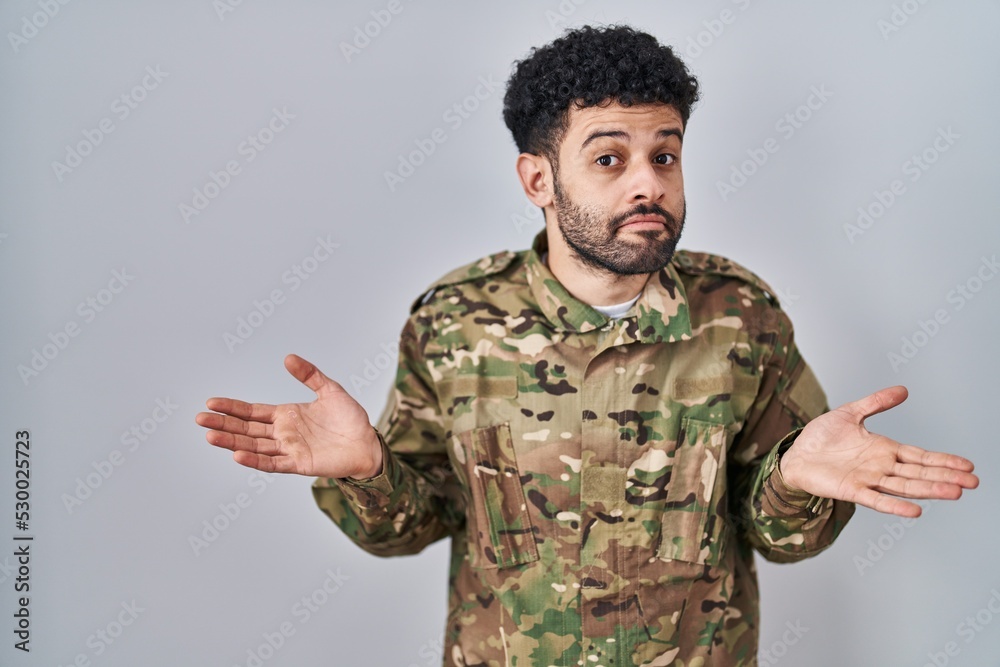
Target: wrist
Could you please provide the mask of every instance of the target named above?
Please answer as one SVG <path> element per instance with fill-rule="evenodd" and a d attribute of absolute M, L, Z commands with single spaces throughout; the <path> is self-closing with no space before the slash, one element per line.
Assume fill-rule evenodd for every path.
<path fill-rule="evenodd" d="M 371 452 L 372 464 L 367 470 L 350 476 L 351 479 L 358 480 L 366 480 L 376 477 L 382 473 L 383 467 L 383 454 L 382 441 L 380 435 L 375 427 L 371 428 L 371 439 L 369 442 L 369 451 Z"/>
<path fill-rule="evenodd" d="M 803 491 L 802 487 L 797 483 L 794 477 L 797 451 L 793 451 L 794 439 L 793 441 L 784 444 L 780 447 L 777 456 L 778 460 L 777 462 L 776 471 L 780 478 L 782 483 L 791 491 Z"/>

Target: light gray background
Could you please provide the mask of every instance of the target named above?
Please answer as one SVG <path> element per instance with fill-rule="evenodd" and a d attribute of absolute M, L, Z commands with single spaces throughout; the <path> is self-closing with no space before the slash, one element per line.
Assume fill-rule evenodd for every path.
<path fill-rule="evenodd" d="M 762 648 L 775 647 L 786 665 L 923 665 L 955 641 L 949 665 L 1000 665 L 1000 618 L 985 609 L 1000 585 L 997 561 L 996 345 L 1000 280 L 989 280 L 960 310 L 947 296 L 1000 250 L 996 170 L 1000 2 L 897 2 L 899 29 L 885 35 L 878 22 L 892 20 L 893 2 L 607 2 L 401 3 L 402 11 L 348 62 L 342 50 L 387 2 L 245 1 L 224 14 L 211 2 L 69 2 L 34 32 L 23 23 L 42 10 L 35 0 L 0 4 L 0 264 L 2 271 L 0 566 L 3 665 L 69 665 L 81 654 L 94 665 L 240 665 L 286 620 L 296 631 L 264 665 L 438 665 L 445 610 L 448 544 L 441 541 L 417 556 L 382 561 L 359 550 L 313 506 L 307 478 L 257 477 L 208 444 L 193 418 L 210 395 L 279 403 L 311 397 L 281 366 L 286 352 L 300 353 L 350 388 L 375 419 L 391 380 L 382 346 L 394 346 L 411 300 L 445 271 L 494 251 L 525 248 L 540 225 L 514 177 L 516 151 L 500 116 L 503 88 L 495 89 L 459 127 L 443 115 L 486 80 L 505 81 L 513 61 L 575 24 L 626 21 L 678 46 L 704 87 L 684 141 L 689 215 L 682 246 L 727 255 L 759 272 L 778 292 L 797 326 L 797 341 L 836 405 L 899 382 L 912 391 L 906 404 L 868 424 L 900 440 L 973 458 L 984 484 L 957 503 L 933 503 L 913 526 L 862 508 L 834 547 L 814 560 L 786 567 L 761 563 Z M 32 436 L 32 653 L 13 650 L 13 448 L 18 428 Z M 393 192 L 383 176 L 437 127 L 448 138 Z M 251 336 L 231 352 L 223 336 L 276 288 L 286 298 Z M 189 223 L 177 210 L 233 159 L 241 172 Z M 850 242 L 844 228 L 897 178 L 907 188 L 875 223 Z M 60 182 L 52 166 L 106 117 L 115 129 Z M 717 186 L 771 136 L 780 149 L 725 201 Z M 73 321 L 80 330 L 38 375 L 23 381 L 17 369 Z M 340 245 L 296 291 L 281 276 L 313 252 L 320 236 Z M 276 107 L 295 117 L 251 163 L 238 146 L 267 125 Z M 949 320 L 895 371 L 887 358 L 942 308 Z M 241 494 L 251 503 L 197 555 L 189 541 Z M 915 182 L 902 166 L 949 128 L 958 137 Z M 135 278 L 90 322 L 78 308 L 123 269 Z M 790 138 L 775 124 L 806 101 L 815 85 L 833 93 Z M 147 66 L 167 74 L 123 120 L 112 102 L 141 83 Z M 117 449 L 121 464 L 70 512 L 64 500 Z M 340 588 L 304 623 L 293 607 L 340 570 Z M 93 637 L 133 602 L 143 611 L 109 646 Z M 144 422 L 151 435 L 133 451 L 120 438 Z M 150 422 L 159 399 L 179 406 L 161 423 Z M 787 622 L 808 630 L 794 645 L 781 645 Z M 969 634 L 959 624 L 977 614 L 992 622 Z M 353 384 L 368 368 L 371 385 Z"/>

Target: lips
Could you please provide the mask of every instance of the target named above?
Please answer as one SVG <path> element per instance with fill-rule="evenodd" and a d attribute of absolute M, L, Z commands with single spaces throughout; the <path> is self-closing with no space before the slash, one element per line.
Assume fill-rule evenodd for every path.
<path fill-rule="evenodd" d="M 666 222 L 664 218 L 657 215 L 640 215 L 629 218 L 618 227 L 621 228 L 647 228 L 666 227 Z"/>

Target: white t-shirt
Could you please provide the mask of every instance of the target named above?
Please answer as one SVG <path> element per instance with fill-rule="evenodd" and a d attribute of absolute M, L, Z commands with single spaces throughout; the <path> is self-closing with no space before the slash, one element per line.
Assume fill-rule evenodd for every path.
<path fill-rule="evenodd" d="M 617 304 L 605 306 L 600 306 L 592 305 L 593 308 L 599 312 L 610 318 L 615 319 L 621 318 L 625 315 L 638 299 L 641 294 L 641 292 L 628 301 Z"/>

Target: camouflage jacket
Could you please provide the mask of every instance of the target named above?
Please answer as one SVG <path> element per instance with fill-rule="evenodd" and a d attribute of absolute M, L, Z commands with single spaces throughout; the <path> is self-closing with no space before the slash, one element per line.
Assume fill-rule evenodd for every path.
<path fill-rule="evenodd" d="M 401 334 L 397 375 L 387 405 L 376 426 L 383 445 L 384 471 L 367 480 L 317 479 L 312 489 L 318 506 L 358 545 L 377 556 L 413 554 L 440 538 L 452 537 L 444 665 L 736 666 L 757 664 L 759 600 L 753 549 L 770 561 L 787 562 L 810 557 L 830 545 L 854 512 L 854 504 L 815 497 L 785 485 L 776 466 L 779 449 L 790 444 L 805 423 L 828 409 L 823 391 L 796 348 L 791 323 L 764 282 L 740 265 L 716 255 L 678 251 L 670 265 L 649 278 L 639 299 L 622 319 L 612 320 L 570 295 L 540 259 L 547 241 L 543 230 L 529 251 L 497 253 L 447 274 L 415 302 Z"/>

